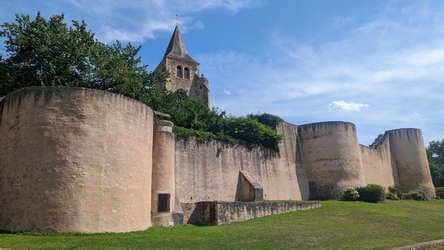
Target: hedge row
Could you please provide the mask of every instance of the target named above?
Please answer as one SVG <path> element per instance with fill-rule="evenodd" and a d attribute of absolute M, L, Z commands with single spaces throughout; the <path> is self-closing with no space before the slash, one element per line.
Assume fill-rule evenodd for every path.
<path fill-rule="evenodd" d="M 355 188 L 350 188 L 344 191 L 342 196 L 342 200 L 349 201 L 360 201 L 371 202 L 375 203 L 383 201 L 386 199 L 393 200 L 426 200 L 428 199 L 425 193 L 419 190 L 406 192 L 402 192 L 398 187 L 390 187 L 388 193 L 385 193 L 384 187 L 377 185 L 373 184 L 369 184 L 368 186 Z M 442 188 L 441 191 L 444 191 Z"/>

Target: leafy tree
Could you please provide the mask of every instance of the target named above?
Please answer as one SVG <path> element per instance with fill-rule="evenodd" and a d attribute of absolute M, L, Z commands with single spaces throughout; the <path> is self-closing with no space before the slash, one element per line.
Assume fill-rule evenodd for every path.
<path fill-rule="evenodd" d="M 111 45 L 104 44 L 96 39 L 91 31 L 87 29 L 85 22 L 73 21 L 71 26 L 67 25 L 63 15 L 54 15 L 46 19 L 38 13 L 33 20 L 29 15 L 16 15 L 15 23 L 3 23 L 0 27 L 0 37 L 5 38 L 5 49 L 8 56 L 0 58 L 0 95 L 4 95 L 16 89 L 28 86 L 70 86 L 96 88 L 124 94 L 134 98 L 142 93 L 147 84 L 154 84 L 159 82 L 159 76 L 148 72 L 145 65 L 140 65 L 141 59 L 137 55 L 140 49 L 129 44 L 124 46 L 118 41 Z"/>
<path fill-rule="evenodd" d="M 247 118 L 253 119 L 258 121 L 259 122 L 264 124 L 271 128 L 275 129 L 279 123 L 283 121 L 281 118 L 271 114 L 265 113 L 261 114 L 253 114 L 247 115 Z"/>
<path fill-rule="evenodd" d="M 267 148 L 269 148 L 277 152 L 278 150 L 278 144 L 282 137 L 273 129 L 264 124 L 252 119 L 241 117 L 237 118 L 229 118 L 225 120 L 222 132 L 226 135 L 233 137 L 243 142 L 249 146 L 256 146 L 261 145 Z"/>
<path fill-rule="evenodd" d="M 200 98 L 188 96 L 183 90 L 179 90 L 173 93 L 157 90 L 153 90 L 151 93 L 145 96 L 144 102 L 156 110 L 170 114 L 176 127 L 181 127 L 174 130 L 178 136 L 186 138 L 192 136 L 199 137 L 202 141 L 206 141 L 216 139 L 232 143 L 238 143 L 246 146 L 250 148 L 257 146 L 262 146 L 278 152 L 278 144 L 282 137 L 274 129 L 269 126 L 254 119 L 242 117 L 228 117 L 225 112 L 217 109 L 210 110 L 207 105 Z"/>
<path fill-rule="evenodd" d="M 427 154 L 429 162 L 432 178 L 434 185 L 438 187 L 440 186 L 444 186 L 444 140 L 440 140 L 442 141 L 432 141 L 430 142 L 428 147 L 427 148 Z"/>

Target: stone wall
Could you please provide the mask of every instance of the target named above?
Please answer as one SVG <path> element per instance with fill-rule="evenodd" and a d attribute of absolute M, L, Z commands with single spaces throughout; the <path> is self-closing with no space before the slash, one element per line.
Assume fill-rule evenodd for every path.
<path fill-rule="evenodd" d="M 355 124 L 344 122 L 325 122 L 296 126 L 283 122 L 277 128 L 283 136 L 279 154 L 262 149 L 248 150 L 241 146 L 230 146 L 220 142 L 200 143 L 193 139 L 186 141 L 180 140 L 176 142 L 176 192 L 179 202 L 193 202 L 213 200 L 230 201 L 240 200 L 238 194 L 240 190 L 251 196 L 252 189 L 242 188 L 245 184 L 239 176 L 241 172 L 247 174 L 250 183 L 255 183 L 262 187 L 264 200 L 336 199 L 340 197 L 345 189 L 352 187 L 360 187 L 369 184 L 378 184 L 387 189 L 392 186 L 400 186 L 407 190 L 423 189 L 430 197 L 434 196 L 433 187 L 425 153 L 425 149 L 420 130 L 401 129 L 387 132 L 377 138 L 375 143 L 369 147 L 358 144 Z"/>
<path fill-rule="evenodd" d="M 0 103 L 0 230 L 14 231 L 63 232 L 123 232 L 147 229 L 151 224 L 150 218 L 151 202 L 151 184 L 153 113 L 149 107 L 132 99 L 102 91 L 78 88 L 33 87 L 19 90 L 6 96 Z"/>
<path fill-rule="evenodd" d="M 369 147 L 361 145 L 360 146 L 363 167 L 365 179 L 366 184 L 377 184 L 383 186 L 386 190 L 390 187 L 396 185 L 396 177 L 391 164 L 391 160 L 390 143 L 388 137 L 384 137 L 384 139 L 381 143 L 374 147 Z"/>
<path fill-rule="evenodd" d="M 392 165 L 399 178 L 399 187 L 404 190 L 424 190 L 429 197 L 435 197 L 435 190 L 432 181 L 422 133 L 419 129 L 398 129 L 385 132 L 389 138 L 391 153 Z"/>
<path fill-rule="evenodd" d="M 302 161 L 307 173 L 307 178 L 309 182 L 310 192 L 310 199 L 325 199 L 338 198 L 346 188 L 364 186 L 365 180 L 360 154 L 360 150 L 358 145 L 355 124 L 344 122 L 323 122 L 321 123 L 316 123 L 299 126 L 299 136 L 302 147 Z"/>
<path fill-rule="evenodd" d="M 274 214 L 280 214 L 294 211 L 298 211 L 322 207 L 319 201 L 308 201 L 300 202 L 292 201 L 270 202 L 232 202 L 206 201 L 208 202 L 188 203 L 182 204 L 184 213 L 184 223 L 200 225 L 219 225 L 239 221 L 243 221 L 256 218 Z"/>
<path fill-rule="evenodd" d="M 209 106 L 210 104 L 210 96 L 209 85 L 208 81 L 203 75 L 199 76 L 197 71 L 194 76 L 192 84 L 189 92 L 191 96 L 201 97 Z"/>
<path fill-rule="evenodd" d="M 232 146 L 216 141 L 201 144 L 194 139 L 176 141 L 176 194 L 180 202 L 193 202 L 211 200 L 232 201 L 236 200 L 236 195 L 240 171 L 246 172 L 252 181 L 262 186 L 263 190 L 263 199 L 268 200 L 295 200 L 308 199 L 308 188 L 303 167 L 298 165 L 297 131 L 297 127 L 287 123 L 281 123 L 277 129 L 285 136 L 280 145 L 280 154 L 268 150 L 255 148 L 251 150 L 241 146 Z"/>
<path fill-rule="evenodd" d="M 159 67 L 163 68 L 164 70 L 168 72 L 169 76 L 168 80 L 165 87 L 168 90 L 173 92 L 179 89 L 184 89 L 189 95 L 191 88 L 192 84 L 196 73 L 198 73 L 198 65 L 194 62 L 187 62 L 180 58 L 175 58 L 171 56 L 167 56 L 162 62 Z M 186 79 L 184 76 L 180 77 L 177 76 L 177 68 L 179 65 L 182 69 L 182 72 L 187 67 L 190 71 L 190 79 Z"/>
<path fill-rule="evenodd" d="M 77 88 L 33 87 L 19 90 L 8 95 L 0 101 L 0 230 L 16 231 L 61 232 L 124 232 L 145 229 L 151 225 L 151 214 L 156 224 L 166 225 L 173 221 L 180 204 L 205 201 L 266 200 L 296 200 L 337 198 L 345 188 L 376 184 L 386 187 L 396 185 L 407 191 L 422 188 L 431 198 L 435 195 L 427 160 L 421 131 L 417 129 L 401 129 L 389 131 L 378 137 L 375 143 L 369 147 L 358 145 L 355 125 L 345 122 L 327 122 L 296 126 L 282 121 L 276 129 L 284 136 L 277 153 L 263 148 L 249 149 L 216 141 L 202 143 L 193 138 L 186 140 L 176 140 L 171 131 L 171 122 L 159 122 L 153 137 L 153 112 L 149 107 L 132 99 L 99 90 Z M 163 214 L 157 213 L 159 193 L 170 194 L 170 212 Z"/>
<path fill-rule="evenodd" d="M 168 54 L 161 62 L 156 69 L 157 70 L 162 71 L 168 74 L 168 77 L 162 89 L 165 89 L 174 92 L 180 89 L 184 90 L 188 95 L 202 98 L 209 106 L 210 98 L 209 82 L 203 75 L 199 75 L 199 64 L 195 62 L 185 58 L 179 58 L 169 55 Z M 181 67 L 182 71 L 182 77 L 177 76 L 177 67 Z M 188 69 L 189 75 L 189 79 L 185 75 L 185 68 Z"/>

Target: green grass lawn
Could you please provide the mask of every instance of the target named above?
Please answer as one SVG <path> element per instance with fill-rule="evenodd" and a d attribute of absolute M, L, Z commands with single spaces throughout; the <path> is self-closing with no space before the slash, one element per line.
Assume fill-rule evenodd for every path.
<path fill-rule="evenodd" d="M 27 233 L 19 234 L 0 234 L 0 247 L 32 248 L 93 247 L 120 247 L 143 248 L 153 247 L 160 248 L 280 248 L 319 248 L 323 247 L 338 248 L 350 247 L 355 248 L 384 248 L 411 244 L 444 238 L 444 200 L 422 202 L 418 201 L 389 201 L 379 204 L 331 201 L 322 202 L 323 207 L 318 209 L 268 216 L 248 221 L 235 223 L 228 225 L 203 227 L 187 225 L 170 228 L 154 227 L 142 232 L 111 234 L 34 234 Z"/>

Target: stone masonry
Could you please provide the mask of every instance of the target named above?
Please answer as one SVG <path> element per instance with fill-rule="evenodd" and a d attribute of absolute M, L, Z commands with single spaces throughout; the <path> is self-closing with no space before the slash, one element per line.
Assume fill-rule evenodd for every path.
<path fill-rule="evenodd" d="M 397 186 L 405 191 L 422 190 L 430 197 L 435 196 L 421 130 L 412 128 L 390 130 L 379 136 L 371 146 L 358 145 L 356 126 L 351 122 L 335 121 L 298 125 L 282 122 L 276 128 L 283 138 L 279 145 L 279 153 L 263 148 L 248 149 L 239 145 L 230 145 L 219 141 L 199 142 L 195 137 L 185 140 L 176 138 L 167 114 L 155 112 L 144 104 L 126 97 L 99 90 L 64 87 L 31 87 L 15 91 L 0 100 L 0 230 L 46 232 L 123 232 L 143 230 L 153 225 L 165 226 L 186 223 L 197 204 L 203 204 L 202 211 L 217 211 L 209 222 L 217 224 L 299 209 L 299 205 L 291 201 L 327 199 L 337 199 L 346 188 L 377 184 L 384 187 Z M 177 26 L 158 69 L 169 73 L 169 79 L 163 88 L 172 91 L 183 90 L 190 95 L 209 101 L 208 81 L 198 73 L 199 64 L 187 53 Z M 278 204 L 265 201 L 285 201 Z"/>

